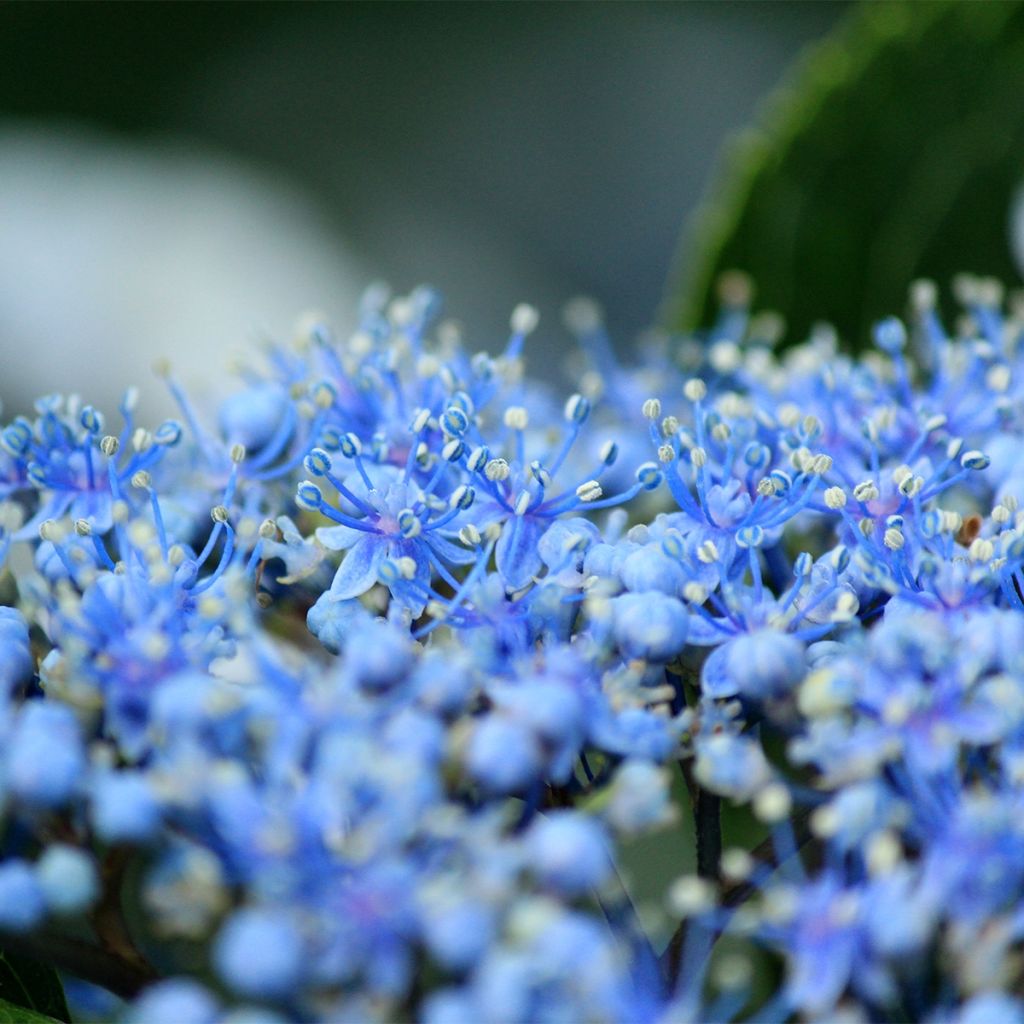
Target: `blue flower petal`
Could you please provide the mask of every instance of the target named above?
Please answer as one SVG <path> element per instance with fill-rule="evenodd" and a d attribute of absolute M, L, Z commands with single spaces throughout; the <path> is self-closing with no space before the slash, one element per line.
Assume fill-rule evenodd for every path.
<path fill-rule="evenodd" d="M 613 627 L 616 641 L 625 657 L 664 662 L 670 661 L 681 652 L 686 642 L 689 617 L 682 602 L 675 598 L 653 591 L 642 594 L 625 594 L 613 599 Z"/>
<path fill-rule="evenodd" d="M 316 538 L 324 547 L 330 550 L 345 550 L 351 548 L 361 539 L 367 537 L 367 533 L 344 525 L 338 525 L 331 527 L 321 527 L 316 530 Z"/>
<path fill-rule="evenodd" d="M 424 538 L 426 543 L 442 561 L 457 565 L 466 565 L 474 563 L 477 559 L 477 552 L 463 547 L 440 535 L 436 532 L 432 532 Z"/>
<path fill-rule="evenodd" d="M 725 618 L 716 618 L 715 622 L 721 622 L 727 629 L 719 629 L 701 615 L 693 614 L 690 619 L 687 637 L 687 642 L 696 646 L 716 646 L 733 638 L 734 632 Z"/>
<path fill-rule="evenodd" d="M 95 532 L 102 534 L 110 530 L 113 524 L 113 499 L 110 493 L 106 491 L 86 491 L 77 495 L 73 500 L 70 507 L 70 515 L 73 520 L 84 519 L 90 521 Z"/>
<path fill-rule="evenodd" d="M 701 674 L 701 688 L 704 696 L 715 698 L 731 697 L 737 694 L 739 688 L 728 672 L 729 645 L 725 644 L 712 652 L 704 663 Z"/>
<path fill-rule="evenodd" d="M 549 569 L 559 570 L 566 562 L 566 544 L 581 537 L 585 543 L 577 560 L 582 560 L 584 551 L 601 541 L 600 530 L 588 520 L 578 517 L 562 520 L 556 520 L 545 532 L 538 545 L 538 553 Z"/>
<path fill-rule="evenodd" d="M 420 617 L 426 606 L 426 594 L 431 582 L 432 574 L 425 541 L 418 540 L 392 540 L 387 543 L 385 557 L 394 561 L 404 557 L 412 559 L 417 567 L 412 580 L 400 580 L 388 584 L 392 597 L 397 604 L 408 609 L 414 618 Z"/>
<path fill-rule="evenodd" d="M 377 535 L 368 535 L 356 541 L 349 550 L 335 576 L 329 592 L 334 600 L 344 600 L 356 597 L 366 592 L 377 582 L 379 565 L 385 554 L 386 545 Z"/>
<path fill-rule="evenodd" d="M 69 492 L 55 492 L 46 503 L 41 506 L 34 516 L 21 526 L 13 535 L 12 540 L 16 542 L 27 540 L 34 540 L 38 537 L 40 525 L 48 519 L 55 519 L 63 516 L 73 501 L 73 494 Z"/>
<path fill-rule="evenodd" d="M 542 567 L 542 561 L 538 551 L 538 543 L 544 527 L 535 518 L 526 516 L 512 516 L 506 521 L 496 546 L 495 556 L 497 569 L 507 587 L 513 591 L 527 586 Z"/>

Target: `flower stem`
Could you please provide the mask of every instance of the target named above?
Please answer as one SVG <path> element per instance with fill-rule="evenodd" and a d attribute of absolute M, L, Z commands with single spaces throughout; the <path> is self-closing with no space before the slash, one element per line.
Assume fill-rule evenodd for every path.
<path fill-rule="evenodd" d="M 695 786 L 693 811 L 696 835 L 696 855 L 698 876 L 714 881 L 719 879 L 722 845 L 721 822 L 721 798 L 708 792 L 699 786 Z"/>
<path fill-rule="evenodd" d="M 703 789 L 693 777 L 691 760 L 685 759 L 678 762 L 689 793 L 694 821 L 696 842 L 696 864 L 698 876 L 717 883 L 720 877 L 720 864 L 722 848 L 721 821 L 721 798 Z M 670 991 L 674 990 L 681 971 L 686 932 L 685 920 L 674 933 L 662 957 L 663 972 Z"/>
<path fill-rule="evenodd" d="M 134 998 L 144 987 L 158 979 L 154 970 L 136 961 L 125 961 L 113 952 L 64 935 L 43 931 L 30 936 L 4 935 L 3 944 L 5 948 L 54 966 L 76 977 L 97 985 L 125 999 Z"/>

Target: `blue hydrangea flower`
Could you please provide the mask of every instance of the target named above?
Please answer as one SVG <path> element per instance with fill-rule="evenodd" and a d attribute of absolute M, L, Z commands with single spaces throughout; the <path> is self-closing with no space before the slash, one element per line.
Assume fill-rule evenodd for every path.
<path fill-rule="evenodd" d="M 289 914 L 270 910 L 247 908 L 235 913 L 218 935 L 214 956 L 221 976 L 237 992 L 248 997 L 273 999 L 289 995 L 303 972 L 303 947 L 301 934 Z"/>
<path fill-rule="evenodd" d="M 958 282 L 965 317 L 954 337 L 941 324 L 931 286 L 915 285 L 909 320 L 879 323 L 873 353 L 848 357 L 827 328 L 778 353 L 775 321 L 749 314 L 750 288 L 731 277 L 718 322 L 695 338 L 659 338 L 630 366 L 615 356 L 598 310 L 576 301 L 566 317 L 585 354 L 578 393 L 562 405 L 551 387 L 526 375 L 526 341 L 538 318 L 529 306 L 513 312 L 508 342 L 496 356 L 471 352 L 429 288 L 402 297 L 371 288 L 347 339 L 308 319 L 290 344 L 271 343 L 209 419 L 168 376 L 184 422 L 145 429 L 128 394 L 117 435 L 79 399 L 50 396 L 0 429 L 1 596 L 0 651 L 1 926 L 42 944 L 53 927 L 96 938 L 88 953 L 137 971 L 111 921 L 108 887 L 126 858 L 162 979 L 131 1003 L 128 1020 L 727 1020 L 863 1014 L 944 1022 L 1013 1014 L 1024 877 L 1020 801 L 1024 769 L 1024 514 L 1020 509 L 1024 321 L 989 282 Z M 618 879 L 624 845 L 694 811 L 698 875 L 674 883 L 665 908 L 682 922 L 659 965 L 649 907 L 633 908 Z M 756 855 L 720 844 L 716 796 L 737 804 L 769 833 Z M 770 997 L 752 987 L 747 946 L 772 949 L 783 971 Z M 182 974 L 215 979 L 217 996 Z M 738 958 L 717 944 L 726 931 Z"/>
<path fill-rule="evenodd" d="M 11 859 L 0 863 L 0 928 L 13 933 L 28 932 L 41 922 L 45 916 L 47 907 L 44 891 L 31 867 L 23 861 Z"/>

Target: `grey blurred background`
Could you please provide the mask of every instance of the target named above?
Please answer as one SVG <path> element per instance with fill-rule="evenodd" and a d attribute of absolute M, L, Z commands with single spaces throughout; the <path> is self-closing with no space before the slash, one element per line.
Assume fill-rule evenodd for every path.
<path fill-rule="evenodd" d="M 402 291 L 423 280 L 441 288 L 473 347 L 500 346 L 511 307 L 526 299 L 542 309 L 538 349 L 564 344 L 557 311 L 568 297 L 585 292 L 600 301 L 621 344 L 654 320 L 684 222 L 707 185 L 723 140 L 745 124 L 807 43 L 823 36 L 846 11 L 846 3 L 719 3 L 257 4 L 10 4 L 0 7 L 0 381 L 5 418 L 45 391 L 76 390 L 108 408 L 127 383 L 141 383 L 148 399 L 160 395 L 147 370 L 155 356 L 169 354 L 190 386 L 217 390 L 228 356 L 263 334 L 286 334 L 297 315 L 316 307 L 347 327 L 354 295 L 371 280 L 384 278 Z"/>

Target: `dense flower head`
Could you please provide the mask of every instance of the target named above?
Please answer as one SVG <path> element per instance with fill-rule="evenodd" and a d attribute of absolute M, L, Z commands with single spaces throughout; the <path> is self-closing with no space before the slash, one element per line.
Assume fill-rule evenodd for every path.
<path fill-rule="evenodd" d="M 909 320 L 882 320 L 866 355 L 845 356 L 827 328 L 783 350 L 773 321 L 749 315 L 749 289 L 730 281 L 719 322 L 698 338 L 663 338 L 630 367 L 614 353 L 596 305 L 574 302 L 565 319 L 580 343 L 575 390 L 566 397 L 526 374 L 536 310 L 520 305 L 494 351 L 471 352 L 428 288 L 400 298 L 371 288 L 346 339 L 313 318 L 240 368 L 238 385 L 208 414 L 161 368 L 181 417 L 150 428 L 128 391 L 115 425 L 76 396 L 48 396 L 0 429 L 0 925 L 6 935 L 93 939 L 91 955 L 120 986 L 126 1020 L 652 1021 L 758 1019 L 1024 1020 L 1019 955 L 1024 878 L 1024 490 L 1021 321 L 988 283 L 965 279 L 956 287 L 966 309 L 955 336 L 944 330 L 930 286 L 914 286 Z M 630 849 L 660 839 L 678 865 L 642 900 Z M 765 839 L 754 850 L 722 843 L 721 820 Z M 697 853 L 676 849 L 692 810 Z"/>

